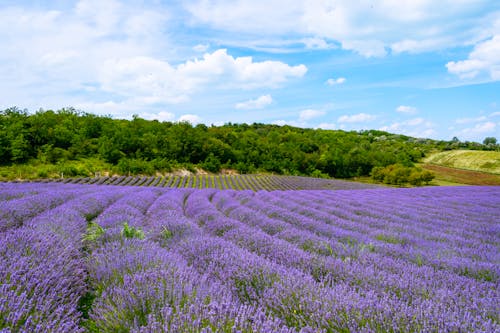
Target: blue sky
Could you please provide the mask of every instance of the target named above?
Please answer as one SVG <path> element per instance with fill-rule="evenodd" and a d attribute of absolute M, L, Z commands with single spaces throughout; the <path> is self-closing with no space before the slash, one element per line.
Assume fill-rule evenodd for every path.
<path fill-rule="evenodd" d="M 351 1 L 317 0 L 302 1 L 284 0 L 102 1 L 96 0 L 66 1 L 41 1 L 0 1 L 0 109 L 15 106 L 33 111 L 40 109 L 58 109 L 71 106 L 84 111 L 126 119 L 136 114 L 146 119 L 212 124 L 255 122 L 293 125 L 303 127 L 352 130 L 378 129 L 420 137 L 481 141 L 488 136 L 500 137 L 500 1 L 414 0 Z"/>

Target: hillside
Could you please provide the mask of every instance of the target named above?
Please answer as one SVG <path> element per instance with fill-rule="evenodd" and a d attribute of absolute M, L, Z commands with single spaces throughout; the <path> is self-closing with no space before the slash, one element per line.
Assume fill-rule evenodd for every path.
<path fill-rule="evenodd" d="M 422 139 L 376 130 L 350 131 L 313 129 L 257 123 L 251 124 L 227 124 L 220 126 L 193 125 L 187 122 L 169 122 L 149 121 L 134 115 L 132 120 L 116 119 L 106 116 L 95 115 L 72 109 L 40 111 L 33 113 L 15 108 L 0 111 L 0 180 L 79 177 L 94 177 L 100 175 L 144 176 L 163 175 L 182 169 L 195 173 L 200 169 L 215 175 L 225 169 L 239 174 L 252 174 L 265 173 L 323 178 L 348 178 L 369 176 L 374 167 L 383 167 L 394 164 L 410 166 L 421 161 L 423 157 L 432 152 L 456 148 L 490 149 L 497 148 L 476 143 Z M 481 166 L 489 165 L 496 168 L 498 164 L 485 161 Z"/>
<path fill-rule="evenodd" d="M 455 150 L 451 151 L 444 151 L 429 156 L 424 159 L 424 162 L 441 166 L 461 169 L 491 173 L 500 174 L 500 151 L 484 151 L 462 150 Z"/>

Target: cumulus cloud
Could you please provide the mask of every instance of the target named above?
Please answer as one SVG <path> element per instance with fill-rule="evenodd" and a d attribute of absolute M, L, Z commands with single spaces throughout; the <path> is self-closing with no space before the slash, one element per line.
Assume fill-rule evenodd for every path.
<path fill-rule="evenodd" d="M 165 111 L 161 111 L 157 113 L 140 113 L 139 116 L 147 120 L 157 120 L 162 122 L 165 121 L 171 121 L 175 120 L 175 114 Z"/>
<path fill-rule="evenodd" d="M 342 84 L 347 80 L 343 77 L 338 77 L 340 78 L 329 78 L 326 82 L 327 85 L 332 86 Z"/>
<path fill-rule="evenodd" d="M 296 77 L 302 77 L 308 69 L 303 65 L 292 66 L 278 61 L 270 61 L 256 62 L 250 57 L 239 57 L 235 58 L 227 54 L 224 48 L 211 53 L 207 53 L 200 59 L 189 60 L 175 67 L 164 61 L 149 57 L 118 58 L 106 61 L 101 68 L 99 77 L 103 89 L 118 94 L 128 96 L 148 96 L 151 103 L 178 103 L 188 100 L 191 94 L 209 85 L 215 85 L 224 88 L 241 88 L 245 89 L 266 88 L 276 88 L 290 79 Z M 268 97 L 264 97 L 260 102 L 264 102 Z"/>
<path fill-rule="evenodd" d="M 235 106 L 236 109 L 242 109 L 246 110 L 251 109 L 261 109 L 271 104 L 272 104 L 273 100 L 270 94 L 266 95 L 264 95 L 257 98 L 258 99 L 253 99 L 243 102 L 237 103 Z"/>
<path fill-rule="evenodd" d="M 446 64 L 446 66 L 449 72 L 458 76 L 463 79 L 472 79 L 484 73 L 490 79 L 495 81 L 500 80 L 500 35 L 495 35 L 494 37 L 478 44 L 475 46 L 473 51 L 469 54 L 468 59 L 459 61 L 451 61 Z"/>
<path fill-rule="evenodd" d="M 180 117 L 178 121 L 181 122 L 188 122 L 194 125 L 200 123 L 202 119 L 198 115 L 192 114 L 185 114 Z"/>
<path fill-rule="evenodd" d="M 434 127 L 436 126 L 433 123 L 423 118 L 414 118 L 405 121 L 399 122 L 393 122 L 392 124 L 381 127 L 380 130 L 389 132 L 394 133 L 398 133 L 407 135 L 415 137 L 430 137 L 436 134 Z"/>
<path fill-rule="evenodd" d="M 123 99 L 103 94 L 99 74 L 104 63 L 111 58 L 116 57 L 128 58 L 150 53 L 156 48 L 161 48 L 168 43 L 168 38 L 160 38 L 161 29 L 169 20 L 168 12 L 160 8 L 144 8 L 140 10 L 132 5 L 124 5 L 116 1 L 82 1 L 63 11 L 43 9 L 43 6 L 5 7 L 0 8 L 0 38 L 3 42 L 0 57 L 0 75 L 4 79 L 0 83 L 0 91 L 16 91 L 16 103 L 26 103 L 34 108 L 47 105 L 47 101 L 64 101 L 65 105 L 87 105 L 94 112 L 113 110 L 114 115 L 121 112 L 115 108 L 130 110 L 127 103 L 122 104 Z M 81 96 L 86 93 L 86 102 Z M 110 100 L 103 102 L 103 98 Z"/>
<path fill-rule="evenodd" d="M 332 123 L 321 123 L 317 125 L 316 128 L 328 130 L 336 129 L 336 124 Z"/>
<path fill-rule="evenodd" d="M 253 88 L 275 88 L 292 78 L 302 77 L 307 71 L 307 67 L 304 65 L 291 66 L 285 63 L 278 61 L 269 61 L 255 62 L 252 57 L 248 56 L 235 58 L 227 54 L 227 49 L 219 49 L 212 53 L 207 53 L 200 59 L 191 60 L 178 66 L 177 70 L 180 76 L 199 82 L 207 82 L 216 78 L 224 78 L 227 86 L 252 89 Z"/>
<path fill-rule="evenodd" d="M 201 43 L 193 48 L 182 48 L 189 51 L 187 55 L 180 54 L 178 45 L 163 33 L 172 22 L 168 6 L 151 4 L 145 7 L 116 1 L 80 0 L 75 5 L 62 11 L 44 10 L 42 6 L 8 7 L 0 9 L 0 39 L 3 43 L 0 55 L 0 90 L 10 95 L 15 92 L 16 103 L 36 108 L 42 106 L 45 101 L 64 101 L 70 105 L 88 106 L 88 111 L 113 110 L 114 115 L 120 113 L 119 107 L 138 113 L 145 108 L 153 108 L 158 112 L 167 105 L 188 101 L 194 93 L 214 89 L 242 89 L 279 88 L 290 80 L 304 76 L 308 68 L 304 65 L 290 65 L 280 61 L 255 60 L 251 57 L 233 57 L 223 48 L 192 59 L 192 52 L 205 52 L 209 46 Z M 37 87 L 30 91 L 24 87 Z"/>
<path fill-rule="evenodd" d="M 401 105 L 396 108 L 396 111 L 400 113 L 411 114 L 415 114 L 417 112 L 417 108 L 410 106 Z"/>
<path fill-rule="evenodd" d="M 338 118 L 338 122 L 341 123 L 357 123 L 370 121 L 375 119 L 376 117 L 373 115 L 368 114 L 364 113 L 358 113 L 360 114 L 350 115 L 343 115 Z"/>
<path fill-rule="evenodd" d="M 272 122 L 272 124 L 280 126 L 284 126 L 289 124 L 289 122 L 285 120 L 276 120 Z"/>
<path fill-rule="evenodd" d="M 321 110 L 307 109 L 302 111 L 301 111 L 299 115 L 299 120 L 301 121 L 305 121 L 322 116 L 326 114 L 326 112 Z"/>
<path fill-rule="evenodd" d="M 465 136 L 467 138 L 471 137 L 475 137 L 479 135 L 483 135 L 491 133 L 495 133 L 498 125 L 491 121 L 486 121 L 488 122 L 482 122 L 475 125 L 473 127 L 465 128 L 461 130 L 461 134 Z"/>
<path fill-rule="evenodd" d="M 130 112 L 134 112 L 137 106 L 132 103 L 115 102 L 110 100 L 111 101 L 99 102 L 80 102 L 73 105 L 77 109 L 95 113 L 100 114 L 110 115 L 114 116 L 118 118 L 130 118 Z"/>

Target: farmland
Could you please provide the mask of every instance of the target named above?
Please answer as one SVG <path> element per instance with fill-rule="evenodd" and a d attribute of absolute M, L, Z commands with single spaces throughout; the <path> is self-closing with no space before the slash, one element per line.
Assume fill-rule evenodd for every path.
<path fill-rule="evenodd" d="M 45 182 L 57 182 L 75 184 L 85 184 L 129 186 L 155 187 L 203 189 L 207 188 L 241 190 L 250 190 L 254 191 L 265 190 L 269 191 L 276 190 L 303 190 L 350 189 L 373 188 L 378 186 L 373 184 L 364 184 L 351 181 L 294 176 L 285 176 L 258 174 L 252 175 L 227 175 L 223 174 L 211 175 L 207 174 L 193 175 L 177 175 L 171 174 L 164 176 L 144 176 L 140 177 L 132 176 L 97 177 L 75 178 L 44 179 L 38 181 Z"/>
<path fill-rule="evenodd" d="M 500 151 L 484 151 L 462 150 L 454 150 L 450 151 L 445 151 L 435 154 L 429 156 L 424 159 L 425 162 L 442 166 L 475 171 L 478 171 L 496 174 L 500 174 Z"/>
<path fill-rule="evenodd" d="M 36 332 L 389 332 L 495 332 L 500 330 L 498 301 L 500 276 L 500 187 L 436 187 L 401 189 L 386 188 L 327 190 L 268 191 L 173 188 L 154 186 L 113 186 L 54 183 L 0 183 L 0 329 L 4 331 Z"/>
<path fill-rule="evenodd" d="M 496 174 L 453 168 L 438 165 L 430 164 L 425 164 L 421 167 L 432 172 L 436 175 L 435 184 L 444 185 L 463 184 L 461 185 L 493 185 L 500 186 L 500 175 Z"/>

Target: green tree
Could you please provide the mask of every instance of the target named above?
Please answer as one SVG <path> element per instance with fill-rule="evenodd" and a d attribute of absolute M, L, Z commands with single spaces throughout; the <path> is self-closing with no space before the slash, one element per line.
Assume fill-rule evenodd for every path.
<path fill-rule="evenodd" d="M 217 157 L 215 157 L 213 153 L 210 153 L 209 155 L 202 164 L 203 169 L 215 173 L 219 172 L 221 168 L 221 163 Z"/>
<path fill-rule="evenodd" d="M 30 155 L 29 153 L 30 149 L 30 145 L 29 143 L 25 138 L 23 134 L 19 134 L 15 139 L 11 141 L 10 153 L 12 162 L 17 163 L 21 163 L 27 161 Z"/>
<path fill-rule="evenodd" d="M 497 141 L 498 140 L 494 137 L 487 137 L 483 140 L 483 144 L 486 145 L 496 145 Z"/>

